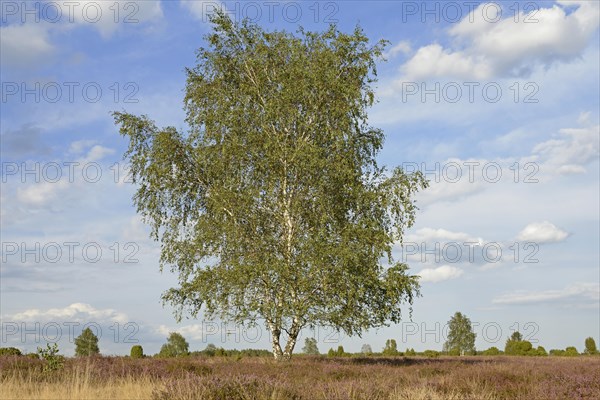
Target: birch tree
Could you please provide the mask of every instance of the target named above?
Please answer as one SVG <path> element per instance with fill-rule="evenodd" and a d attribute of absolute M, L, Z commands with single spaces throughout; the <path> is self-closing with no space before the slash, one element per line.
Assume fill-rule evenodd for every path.
<path fill-rule="evenodd" d="M 130 143 L 124 158 L 130 162 L 132 178 L 138 189 L 133 199 L 138 211 L 152 227 L 152 237 L 161 243 L 160 268 L 169 268 L 179 276 L 179 286 L 165 292 L 162 300 L 175 306 L 177 319 L 185 315 L 215 317 L 242 325 L 266 324 L 271 337 L 274 358 L 288 361 L 303 327 L 329 326 L 350 335 L 360 335 L 364 330 L 400 321 L 402 304 L 410 305 L 419 293 L 418 276 L 409 275 L 407 265 L 392 259 L 392 249 L 415 219 L 414 193 L 428 185 L 422 174 L 381 167 L 375 160 L 384 143 L 384 132 L 367 124 L 367 110 L 373 105 L 377 63 L 387 42 L 371 44 L 359 26 L 351 33 L 342 33 L 334 25 L 322 32 L 268 32 L 250 22 L 235 23 L 219 12 L 212 19 L 213 31 L 206 36 L 206 47 L 198 49 L 196 67 L 188 68 L 184 105 L 187 117 L 185 132 L 172 127 L 159 128 L 150 118 L 116 111 L 113 119 Z"/>

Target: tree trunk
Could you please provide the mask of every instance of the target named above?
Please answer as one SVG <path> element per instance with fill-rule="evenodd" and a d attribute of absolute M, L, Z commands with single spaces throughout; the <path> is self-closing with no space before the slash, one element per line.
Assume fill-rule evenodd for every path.
<path fill-rule="evenodd" d="M 281 348 L 280 341 L 281 332 L 279 328 L 274 325 L 274 324 L 269 322 L 269 327 L 271 332 L 272 340 L 272 350 L 274 358 L 279 361 L 283 359 L 283 352 Z"/>

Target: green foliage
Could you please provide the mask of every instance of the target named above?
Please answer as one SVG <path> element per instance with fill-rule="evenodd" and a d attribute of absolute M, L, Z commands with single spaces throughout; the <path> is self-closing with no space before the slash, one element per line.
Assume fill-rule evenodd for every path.
<path fill-rule="evenodd" d="M 75 338 L 75 356 L 88 356 L 95 355 L 99 354 L 98 338 L 92 331 L 89 327 L 82 331 L 81 335 Z"/>
<path fill-rule="evenodd" d="M 553 356 L 567 356 L 569 357 L 578 356 L 579 354 L 576 348 L 571 346 L 564 349 L 566 350 L 554 349 L 550 350 L 549 354 Z"/>
<path fill-rule="evenodd" d="M 425 350 L 423 353 L 424 356 L 431 358 L 436 358 L 440 356 L 440 352 L 433 350 Z"/>
<path fill-rule="evenodd" d="M 500 355 L 501 353 L 499 349 L 497 347 L 493 346 L 483 352 L 482 355 L 491 356 Z"/>
<path fill-rule="evenodd" d="M 537 356 L 547 356 L 548 354 L 544 347 L 540 346 L 538 346 L 536 350 Z"/>
<path fill-rule="evenodd" d="M 8 347 L 4 348 L 0 348 L 0 356 L 18 356 L 22 355 L 21 351 L 18 349 L 14 347 Z"/>
<path fill-rule="evenodd" d="M 130 353 L 130 357 L 133 358 L 143 358 L 144 356 L 143 349 L 141 345 L 135 345 L 131 347 Z"/>
<path fill-rule="evenodd" d="M 167 340 L 167 343 L 162 345 L 158 355 L 158 357 L 165 358 L 186 356 L 189 355 L 189 344 L 182 335 L 176 332 L 171 332 Z"/>
<path fill-rule="evenodd" d="M 449 329 L 448 338 L 444 345 L 444 350 L 450 353 L 458 355 L 471 354 L 476 354 L 475 345 L 476 334 L 473 331 L 470 319 L 461 313 L 457 311 L 448 323 Z"/>
<path fill-rule="evenodd" d="M 546 350 L 542 346 L 538 346 L 537 349 L 533 348 L 531 342 L 524 340 L 521 334 L 516 330 L 507 341 L 505 347 L 505 354 L 509 355 L 532 356 L 547 356 L 548 354 Z"/>
<path fill-rule="evenodd" d="M 579 354 L 579 353 L 575 347 L 571 346 L 570 346 L 566 348 L 565 351 L 564 355 L 567 356 L 578 356 Z"/>
<path fill-rule="evenodd" d="M 221 347 L 217 348 L 214 344 L 208 344 L 204 350 L 191 352 L 190 356 L 218 357 L 233 357 L 237 358 L 248 357 L 272 357 L 272 353 L 270 351 L 262 349 L 248 349 L 236 350 L 238 349 L 227 350 Z"/>
<path fill-rule="evenodd" d="M 48 342 L 46 349 L 40 347 L 36 348 L 39 355 L 45 362 L 43 369 L 44 372 L 51 372 L 59 370 L 63 368 L 64 364 L 64 357 L 58 354 L 59 351 L 57 343 L 53 343 L 52 347 Z"/>
<path fill-rule="evenodd" d="M 523 339 L 522 334 L 518 331 L 514 331 L 509 340 L 516 341 L 523 341 Z"/>
<path fill-rule="evenodd" d="M 416 356 L 416 351 L 412 348 L 408 349 L 408 347 L 405 353 L 406 356 Z"/>
<path fill-rule="evenodd" d="M 517 341 L 510 339 L 506 341 L 505 350 L 505 354 L 510 355 L 527 355 L 533 349 L 532 344 L 528 341 Z"/>
<path fill-rule="evenodd" d="M 317 346 L 317 342 L 315 338 L 307 338 L 306 337 L 304 346 L 302 350 L 304 354 L 316 355 L 320 354 L 320 353 Z"/>
<path fill-rule="evenodd" d="M 400 355 L 400 354 L 397 349 L 397 344 L 395 340 L 396 339 L 388 339 L 382 352 L 383 355 L 388 356 L 395 356 Z"/>
<path fill-rule="evenodd" d="M 460 350 L 458 348 L 454 348 L 447 351 L 447 354 L 451 356 L 460 356 L 461 354 Z"/>
<path fill-rule="evenodd" d="M 346 354 L 342 345 L 338 346 L 337 350 L 335 350 L 332 348 L 329 349 L 328 354 L 327 352 L 328 357 L 341 357 L 350 355 L 347 352 Z"/>
<path fill-rule="evenodd" d="M 412 197 L 428 183 L 420 172 L 408 174 L 400 168 L 389 171 L 375 160 L 384 143 L 384 132 L 368 125 L 367 111 L 375 102 L 372 85 L 376 80 L 376 60 L 381 58 L 386 42 L 371 43 L 359 27 L 351 34 L 340 32 L 333 26 L 323 32 L 299 31 L 297 36 L 284 31 L 268 32 L 248 21 L 236 25 L 225 13 L 215 13 L 212 33 L 207 36 L 208 47 L 197 50 L 197 66 L 188 70 L 185 102 L 187 133 L 177 131 L 174 127 L 158 128 L 148 117 L 116 112 L 112 115 L 122 134 L 130 140 L 125 156 L 130 162 L 133 181 L 139 186 L 133 200 L 139 213 L 151 224 L 153 238 L 161 242 L 160 265 L 178 273 L 179 285 L 163 294 L 163 300 L 175 306 L 178 319 L 186 311 L 195 317 L 202 309 L 206 318 L 217 317 L 240 324 L 265 320 L 273 340 L 273 353 L 276 358 L 290 358 L 301 329 L 318 325 L 330 325 L 350 335 L 401 321 L 401 306 L 419 295 L 418 277 L 410 275 L 406 264 L 392 260 L 392 247 L 414 223 L 416 208 Z M 279 343 L 283 331 L 290 337 L 285 347 Z"/>
<path fill-rule="evenodd" d="M 594 355 L 598 354 L 598 352 L 595 341 L 592 337 L 589 337 L 585 339 L 585 347 L 584 354 L 590 355 Z"/>

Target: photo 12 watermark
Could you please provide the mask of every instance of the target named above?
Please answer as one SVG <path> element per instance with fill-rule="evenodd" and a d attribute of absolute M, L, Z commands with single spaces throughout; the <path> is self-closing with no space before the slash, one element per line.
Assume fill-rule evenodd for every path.
<path fill-rule="evenodd" d="M 539 183 L 539 179 L 536 176 L 541 168 L 537 162 L 525 162 L 521 163 L 516 161 L 507 166 L 494 161 L 473 161 L 421 162 L 403 162 L 400 166 L 407 173 L 421 172 L 431 183 L 441 183 L 439 182 L 452 183 L 467 182 L 472 183 L 479 181 L 495 184 L 501 181 L 503 177 L 512 177 L 511 181 L 515 183 Z"/>
<path fill-rule="evenodd" d="M 540 102 L 538 95 L 540 88 L 536 82 L 519 82 L 519 81 L 504 83 L 492 81 L 493 82 L 479 82 L 475 81 L 459 82 L 454 81 L 450 82 L 401 82 L 402 103 L 451 103 L 467 102 L 471 104 L 478 102 L 494 104 L 500 102 L 504 97 L 515 103 L 528 104 L 536 104 Z"/>
<path fill-rule="evenodd" d="M 136 97 L 139 91 L 139 85 L 135 82 L 111 82 L 107 84 L 93 81 L 82 82 L 72 81 L 58 82 L 54 81 L 48 82 L 29 82 L 3 81 L 1 84 L 1 95 L 2 103 L 33 103 L 37 104 L 44 103 L 57 103 L 61 102 L 74 103 L 78 102 L 93 103 L 98 103 L 104 97 L 115 103 L 119 103 L 132 104 L 139 103 L 139 99 Z"/>
<path fill-rule="evenodd" d="M 25 242 L 3 241 L 1 244 L 1 253 L 2 263 L 14 262 L 19 263 L 51 264 L 62 263 L 74 264 L 75 263 L 86 263 L 95 264 L 101 261 L 119 264 L 132 264 L 139 263 L 139 259 L 136 257 L 140 251 L 140 247 L 138 243 L 130 241 L 124 243 L 114 242 L 109 245 L 102 245 L 96 241 L 86 242 L 69 241 L 61 242 L 37 242 L 29 243 Z"/>
<path fill-rule="evenodd" d="M 130 322 L 123 323 L 115 322 L 108 326 L 97 322 L 89 322 L 85 323 L 68 321 L 56 322 L 29 322 L 5 321 L 1 323 L 2 344 L 17 342 L 24 344 L 33 343 L 56 343 L 66 338 L 70 344 L 74 342 L 79 333 L 89 328 L 94 334 L 99 339 L 109 340 L 115 343 L 140 343 L 136 336 L 140 330 L 138 323 Z"/>
<path fill-rule="evenodd" d="M 0 1 L 1 23 L 15 22 L 26 23 L 80 23 L 94 24 L 101 23 L 130 24 L 139 23 L 140 5 L 138 1 L 113 1 L 109 0 L 93 1 Z"/>

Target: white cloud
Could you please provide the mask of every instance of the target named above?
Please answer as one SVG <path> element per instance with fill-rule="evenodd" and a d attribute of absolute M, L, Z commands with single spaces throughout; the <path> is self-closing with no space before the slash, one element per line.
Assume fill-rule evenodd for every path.
<path fill-rule="evenodd" d="M 102 159 L 108 155 L 114 154 L 116 150 L 99 145 L 94 145 L 88 152 L 86 156 L 82 161 L 85 162 L 93 162 L 98 161 Z"/>
<path fill-rule="evenodd" d="M 211 329 L 207 331 L 203 324 L 191 324 L 193 325 L 179 326 L 175 328 L 169 327 L 165 325 L 160 325 L 156 330 L 157 333 L 167 337 L 171 332 L 175 332 L 179 333 L 187 339 L 200 340 L 206 335 L 209 334 L 213 335 L 213 334 L 217 333 Z"/>
<path fill-rule="evenodd" d="M 79 0 L 75 5 L 71 5 L 72 9 L 73 22 L 71 23 L 68 18 L 69 2 L 61 2 L 61 8 L 66 13 L 67 17 L 63 18 L 65 26 L 74 25 L 82 26 L 84 25 L 91 26 L 98 30 L 102 37 L 106 38 L 111 36 L 120 26 L 124 25 L 133 26 L 161 18 L 163 14 L 160 1 L 142 1 L 120 0 L 108 1 L 86 0 Z"/>
<path fill-rule="evenodd" d="M 81 140 L 73 142 L 72 142 L 69 147 L 68 153 L 78 155 L 83 153 L 85 149 L 90 147 L 97 143 L 96 142 L 95 140 Z"/>
<path fill-rule="evenodd" d="M 69 1 L 57 2 L 51 0 L 53 12 L 61 18 L 54 22 L 31 22 L 21 23 L 9 20 L 7 25 L 0 27 L 0 44 L 1 54 L 0 58 L 2 66 L 23 67 L 36 65 L 48 60 L 56 52 L 57 46 L 51 42 L 51 34 L 59 34 L 71 28 L 83 26 L 90 26 L 94 28 L 105 38 L 109 37 L 123 25 L 134 26 L 161 18 L 163 14 L 160 1 L 143 1 L 121 0 L 108 1 L 86 0 L 82 0 L 75 2 Z M 39 4 L 31 9 L 43 10 L 45 6 Z M 26 3 L 22 3 L 23 8 Z"/>
<path fill-rule="evenodd" d="M 405 240 L 411 242 L 446 242 L 450 241 L 463 242 L 474 242 L 483 243 L 483 238 L 477 238 L 462 232 L 455 232 L 440 228 L 436 229 L 432 228 L 420 228 L 416 232 L 406 236 Z"/>
<path fill-rule="evenodd" d="M 499 21 L 495 22 L 490 8 L 492 3 L 485 3 L 480 5 L 450 29 L 449 33 L 458 49 L 445 48 L 438 44 L 431 44 L 420 48 L 413 57 L 402 66 L 403 81 L 436 77 L 452 77 L 466 79 L 488 79 L 500 76 L 527 76 L 539 65 L 546 67 L 557 61 L 569 61 L 575 59 L 581 55 L 599 25 L 599 3 L 592 1 L 559 2 L 550 8 L 541 8 L 525 14 L 521 11 L 516 21 L 513 15 L 507 15 Z M 579 6 L 576 10 L 567 15 L 565 8 L 566 4 Z"/>
<path fill-rule="evenodd" d="M 533 148 L 533 155 L 538 156 L 543 160 L 543 169 L 547 171 L 553 171 L 559 174 L 585 173 L 584 165 L 600 157 L 600 125 L 583 128 L 569 129 L 561 129 L 559 132 L 559 138 L 552 139 L 538 144 Z"/>
<path fill-rule="evenodd" d="M 533 304 L 559 300 L 563 301 L 568 299 L 572 300 L 587 301 L 592 300 L 598 302 L 600 299 L 600 286 L 595 283 L 578 283 L 559 290 L 531 291 L 518 291 L 500 296 L 491 301 L 495 304 Z"/>
<path fill-rule="evenodd" d="M 2 66 L 25 67 L 37 63 L 45 61 L 55 53 L 56 48 L 50 41 L 48 29 L 48 25 L 39 23 L 36 24 L 30 23 L 20 24 L 8 25 L 0 27 L 0 58 Z"/>
<path fill-rule="evenodd" d="M 195 17 L 203 22 L 207 22 L 210 15 L 211 15 L 217 10 L 222 9 L 226 9 L 224 5 L 220 1 L 202 0 L 181 0 L 182 6 L 190 10 Z"/>
<path fill-rule="evenodd" d="M 94 322 L 98 323 L 112 321 L 122 323 L 128 322 L 128 318 L 126 314 L 118 312 L 113 309 L 97 309 L 86 303 L 75 303 L 63 308 L 54 308 L 45 310 L 35 309 L 30 309 L 12 315 L 7 318 L 17 321 L 24 321 L 43 322 L 50 321 L 55 322 L 62 321 L 86 323 Z"/>
<path fill-rule="evenodd" d="M 409 42 L 407 41 L 402 41 L 393 46 L 387 51 L 383 54 L 384 58 L 389 59 L 393 58 L 400 54 L 404 54 L 405 55 L 410 54 L 412 50 Z"/>
<path fill-rule="evenodd" d="M 517 236 L 517 240 L 520 241 L 540 243 L 560 242 L 567 238 L 568 233 L 555 226 L 555 225 L 547 221 L 537 222 L 528 224 Z"/>
<path fill-rule="evenodd" d="M 62 179 L 56 182 L 44 181 L 21 188 L 22 187 L 17 188 L 17 197 L 18 201 L 26 205 L 38 207 L 43 206 L 57 199 L 58 193 L 68 187 L 68 183 L 66 179 Z"/>
<path fill-rule="evenodd" d="M 447 265 L 444 265 L 437 268 L 427 268 L 422 270 L 417 274 L 421 277 L 420 282 L 430 282 L 435 283 L 460 277 L 464 272 L 464 271 L 459 268 Z"/>

